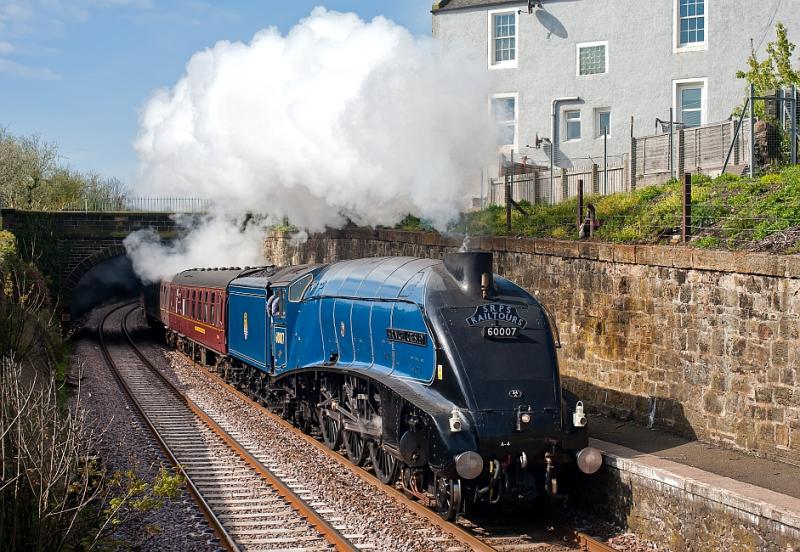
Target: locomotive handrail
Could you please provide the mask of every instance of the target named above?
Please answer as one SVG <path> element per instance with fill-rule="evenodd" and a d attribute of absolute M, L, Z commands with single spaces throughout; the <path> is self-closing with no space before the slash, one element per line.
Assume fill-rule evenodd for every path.
<path fill-rule="evenodd" d="M 555 348 L 562 348 L 560 334 L 555 317 L 549 309 L 544 303 L 540 302 L 540 304 L 548 320 L 548 322 L 551 327 L 553 333 Z"/>

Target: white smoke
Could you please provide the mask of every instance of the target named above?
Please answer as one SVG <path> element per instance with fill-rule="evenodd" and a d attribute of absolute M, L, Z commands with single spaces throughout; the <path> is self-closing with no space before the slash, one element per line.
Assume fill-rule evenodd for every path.
<path fill-rule="evenodd" d="M 493 162 L 496 150 L 496 129 L 488 115 L 485 59 L 464 59 L 457 48 L 446 50 L 432 39 L 412 36 L 407 30 L 380 16 L 367 23 L 357 16 L 316 8 L 284 37 L 274 27 L 258 32 L 249 44 L 223 41 L 189 59 L 185 74 L 173 88 L 158 91 L 145 106 L 135 147 L 141 160 L 140 187 L 142 194 L 201 197 L 213 200 L 220 212 L 237 217 L 252 211 L 279 221 L 285 217 L 301 230 L 318 231 L 328 226 L 340 226 L 348 219 L 363 225 L 393 225 L 408 214 L 417 215 L 442 228 L 469 204 L 478 187 L 481 168 Z M 217 243 L 236 249 L 238 234 L 220 231 Z M 209 244 L 204 247 L 207 263 L 215 264 L 218 251 Z M 136 264 L 159 264 L 156 257 Z"/>
<path fill-rule="evenodd" d="M 198 220 L 188 217 L 179 217 L 176 223 L 183 228 L 186 235 L 183 239 L 167 244 L 162 243 L 160 236 L 152 229 L 146 229 L 135 232 L 126 237 L 123 243 L 133 263 L 134 272 L 146 283 L 156 282 L 189 268 L 214 267 L 239 267 L 260 265 L 263 230 L 258 224 L 250 224 L 242 226 L 241 222 L 218 216 L 213 216 Z"/>

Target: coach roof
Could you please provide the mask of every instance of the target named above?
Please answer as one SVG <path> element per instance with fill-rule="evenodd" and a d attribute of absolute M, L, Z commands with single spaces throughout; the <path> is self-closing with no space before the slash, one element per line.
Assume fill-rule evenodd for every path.
<path fill-rule="evenodd" d="M 177 285 L 213 288 L 225 289 L 232 280 L 242 275 L 260 271 L 263 268 L 237 268 L 190 269 L 177 274 L 172 280 L 172 284 Z"/>

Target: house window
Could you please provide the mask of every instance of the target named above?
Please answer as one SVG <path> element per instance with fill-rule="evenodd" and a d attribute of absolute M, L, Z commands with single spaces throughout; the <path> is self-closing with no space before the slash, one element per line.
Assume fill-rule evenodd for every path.
<path fill-rule="evenodd" d="M 577 44 L 578 56 L 578 75 L 582 76 L 607 73 L 607 42 L 598 42 L 596 43 Z"/>
<path fill-rule="evenodd" d="M 492 115 L 497 126 L 498 130 L 498 138 L 499 146 L 512 146 L 516 144 L 517 124 L 517 99 L 515 94 L 511 96 L 494 96 L 491 101 Z"/>
<path fill-rule="evenodd" d="M 581 136 L 581 113 L 577 110 L 572 111 L 565 111 L 565 136 L 564 141 L 571 141 L 580 140 Z"/>
<path fill-rule="evenodd" d="M 683 123 L 686 127 L 693 127 L 700 126 L 703 122 L 703 86 L 700 84 L 689 84 L 678 87 L 679 117 L 679 122 Z"/>
<path fill-rule="evenodd" d="M 504 11 L 500 12 L 489 12 L 489 34 L 490 38 L 489 51 L 490 66 L 495 68 L 508 67 L 516 67 L 517 37 L 517 15 L 516 11 Z"/>
<path fill-rule="evenodd" d="M 679 46 L 683 46 L 697 44 L 705 43 L 705 0 L 679 0 Z"/>
<path fill-rule="evenodd" d="M 611 131 L 610 120 L 611 114 L 610 110 L 606 109 L 601 109 L 596 111 L 597 115 L 596 120 L 597 137 L 601 137 L 601 138 L 605 135 L 610 135 Z"/>

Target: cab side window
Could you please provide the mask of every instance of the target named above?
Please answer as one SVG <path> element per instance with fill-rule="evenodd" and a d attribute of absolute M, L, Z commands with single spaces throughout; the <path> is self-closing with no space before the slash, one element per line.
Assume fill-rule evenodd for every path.
<path fill-rule="evenodd" d="M 313 279 L 313 274 L 307 274 L 290 285 L 288 298 L 290 302 L 300 302 Z"/>

